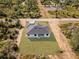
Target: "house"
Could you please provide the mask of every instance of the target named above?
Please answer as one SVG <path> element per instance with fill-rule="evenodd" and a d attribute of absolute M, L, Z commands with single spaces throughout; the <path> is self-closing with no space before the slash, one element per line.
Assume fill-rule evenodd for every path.
<path fill-rule="evenodd" d="M 62 7 L 59 5 L 53 4 L 55 5 L 46 5 L 45 8 L 50 11 L 62 10 Z"/>
<path fill-rule="evenodd" d="M 36 25 L 31 25 L 33 26 L 29 26 L 28 29 L 27 34 L 28 38 L 46 38 L 50 37 L 50 31 L 48 27 L 48 26 Z"/>

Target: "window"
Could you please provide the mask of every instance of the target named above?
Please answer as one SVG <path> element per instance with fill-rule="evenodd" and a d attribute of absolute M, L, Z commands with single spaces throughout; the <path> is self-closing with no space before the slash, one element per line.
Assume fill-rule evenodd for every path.
<path fill-rule="evenodd" d="M 36 36 L 36 34 L 33 35 Z"/>
<path fill-rule="evenodd" d="M 44 36 L 44 34 L 38 34 L 38 36 Z"/>
<path fill-rule="evenodd" d="M 48 34 L 45 35 L 48 36 Z"/>
<path fill-rule="evenodd" d="M 26 35 L 31 36 L 29 34 Z"/>

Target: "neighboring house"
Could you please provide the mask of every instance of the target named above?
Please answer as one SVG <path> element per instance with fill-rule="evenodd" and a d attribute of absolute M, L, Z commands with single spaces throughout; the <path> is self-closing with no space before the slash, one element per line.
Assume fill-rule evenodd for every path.
<path fill-rule="evenodd" d="M 62 10 L 62 7 L 58 6 L 52 6 L 50 7 L 44 7 L 49 11 L 51 11 Z"/>
<path fill-rule="evenodd" d="M 50 37 L 50 31 L 48 27 L 48 26 L 37 25 L 33 25 L 29 27 L 28 28 L 27 34 L 28 38 L 45 38 Z"/>
<path fill-rule="evenodd" d="M 46 5 L 45 8 L 50 11 L 62 10 L 62 7 L 58 5 Z"/>

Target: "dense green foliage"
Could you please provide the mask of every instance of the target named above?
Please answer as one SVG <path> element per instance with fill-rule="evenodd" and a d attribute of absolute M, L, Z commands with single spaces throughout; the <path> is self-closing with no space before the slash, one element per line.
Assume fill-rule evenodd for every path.
<path fill-rule="evenodd" d="M 56 8 L 56 10 L 52 11 L 54 10 L 48 10 L 48 12 L 53 16 L 51 17 L 60 18 L 79 18 L 79 0 L 62 0 L 64 1 L 56 0 L 42 0 L 42 4 L 46 6 L 47 5 L 48 5 L 50 9 Z M 50 6 L 54 6 L 55 7 L 50 7 Z M 61 10 L 58 9 L 61 8 Z"/>
<path fill-rule="evenodd" d="M 2 40 L 13 39 L 13 40 L 17 38 L 17 36 L 19 33 L 17 29 L 21 29 L 22 27 L 19 20 L 15 19 L 14 20 L 10 19 L 6 19 L 4 20 L 0 20 L 0 40 Z"/>
<path fill-rule="evenodd" d="M 17 40 L 16 40 L 18 36 L 19 32 L 19 31 L 22 27 L 22 25 L 21 25 L 19 20 L 17 19 L 8 18 L 4 19 L 0 19 L 0 59 L 17 59 L 17 54 L 18 56 L 17 50 L 18 52 L 18 47 L 16 43 Z"/>
<path fill-rule="evenodd" d="M 3 17 L 11 17 L 26 18 L 40 18 L 41 16 L 38 6 L 37 1 L 35 0 L 0 0 L 0 18 Z M 60 6 L 62 10 L 58 10 L 58 9 L 55 11 L 49 11 L 49 13 L 53 16 L 51 17 L 60 18 L 79 18 L 79 0 L 63 0 L 63 2 L 60 0 L 41 0 L 41 3 L 46 6 L 46 5 L 50 5 L 55 6 L 55 7 Z"/>
<path fill-rule="evenodd" d="M 76 9 L 76 7 L 70 6 L 66 6 L 66 9 L 53 11 L 48 11 L 51 15 L 55 15 L 55 17 L 62 18 L 79 18 L 79 10 Z"/>
<path fill-rule="evenodd" d="M 34 59 L 32 58 L 37 59 L 51 59 L 47 56 L 41 55 L 38 56 L 36 55 L 25 55 L 20 58 L 22 59 Z"/>
<path fill-rule="evenodd" d="M 17 59 L 17 57 L 18 53 L 17 55 L 18 50 L 18 46 L 16 45 L 17 44 L 12 41 L 6 40 L 7 41 L 2 41 L 1 40 L 0 45 L 2 45 L 2 47 L 0 47 L 0 59 Z"/>
<path fill-rule="evenodd" d="M 36 0 L 27 0 L 26 2 L 27 8 L 28 16 L 32 18 L 37 18 L 41 17 L 40 13 L 37 2 Z"/>
<path fill-rule="evenodd" d="M 38 6 L 37 5 L 37 1 L 35 0 L 7 0 L 7 3 L 6 0 L 3 4 L 3 0 L 1 4 L 0 2 L 0 13 L 1 11 L 4 15 L 4 12 L 6 16 L 2 15 L 0 15 L 0 17 L 11 17 L 24 18 L 40 18 L 41 17 Z"/>

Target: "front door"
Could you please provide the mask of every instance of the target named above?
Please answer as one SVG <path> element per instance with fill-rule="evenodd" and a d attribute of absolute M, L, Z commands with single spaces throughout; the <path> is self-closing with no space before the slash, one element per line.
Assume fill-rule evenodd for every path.
<path fill-rule="evenodd" d="M 44 34 L 38 34 L 38 37 L 44 37 Z"/>

